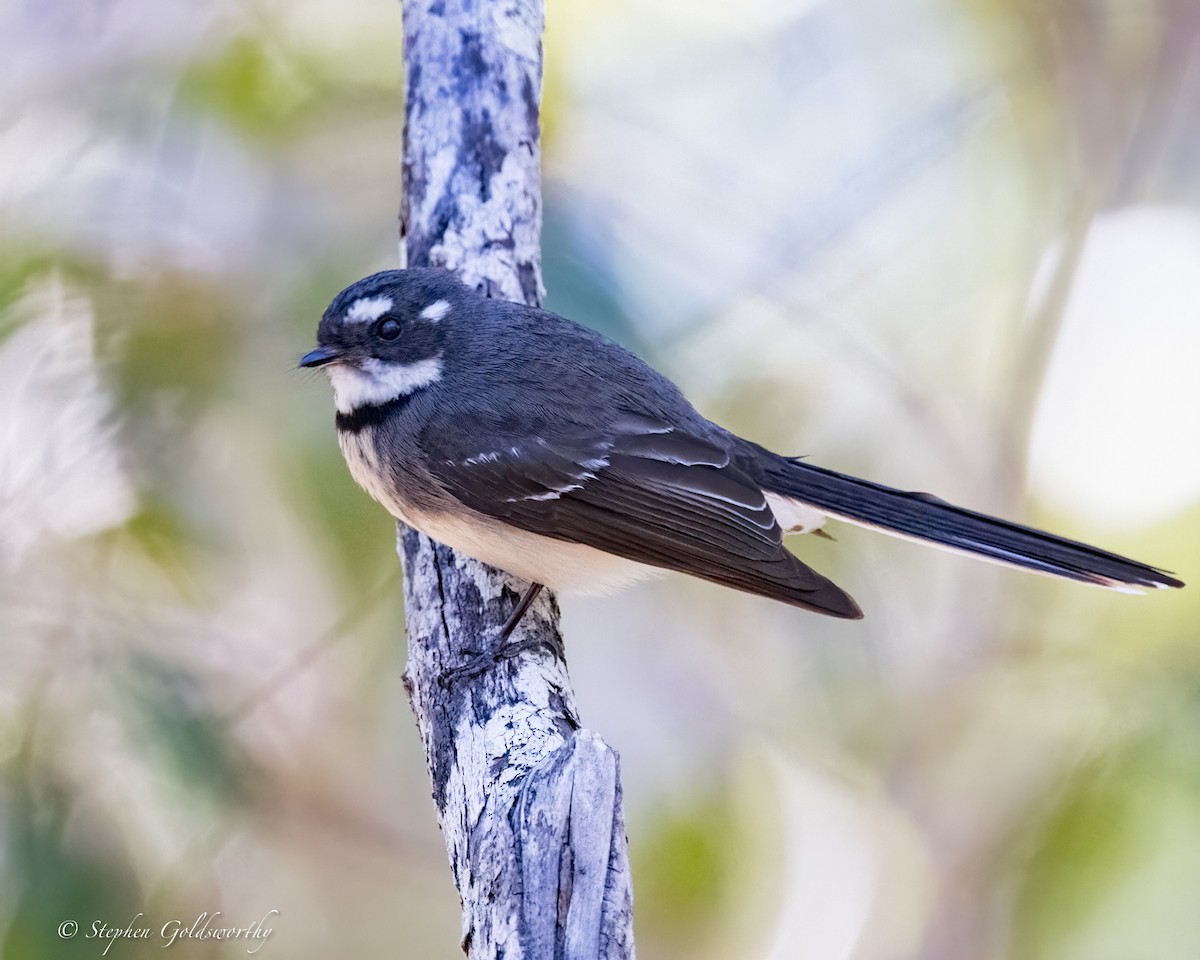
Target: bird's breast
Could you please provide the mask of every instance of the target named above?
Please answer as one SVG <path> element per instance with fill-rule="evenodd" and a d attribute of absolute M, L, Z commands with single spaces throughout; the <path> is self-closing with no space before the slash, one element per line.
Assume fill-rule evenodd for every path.
<path fill-rule="evenodd" d="M 369 427 L 355 431 L 339 431 L 338 436 L 339 445 L 351 474 L 360 487 L 383 506 L 394 516 L 412 525 L 409 517 L 412 512 L 411 505 L 405 502 L 392 479 L 393 471 L 383 468 L 376 442 L 376 428 Z"/>

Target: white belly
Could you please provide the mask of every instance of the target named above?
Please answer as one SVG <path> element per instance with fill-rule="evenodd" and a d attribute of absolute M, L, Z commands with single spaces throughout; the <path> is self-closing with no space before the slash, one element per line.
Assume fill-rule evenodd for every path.
<path fill-rule="evenodd" d="M 585 545 L 558 540 L 525 531 L 474 513 L 462 518 L 448 516 L 401 518 L 432 538 L 466 554 L 528 581 L 541 583 L 556 591 L 585 595 L 596 595 L 609 593 L 634 582 L 662 575 L 665 570 L 615 556 Z"/>
<path fill-rule="evenodd" d="M 556 591 L 585 595 L 607 594 L 631 583 L 665 574 L 666 570 L 615 556 L 585 545 L 563 541 L 521 530 L 479 514 L 469 513 L 459 518 L 447 515 L 405 517 L 395 506 L 381 500 L 393 515 L 438 541 L 528 581 L 541 583 Z M 818 529 L 827 517 L 812 508 L 768 494 L 768 501 L 784 530 L 805 533 Z"/>

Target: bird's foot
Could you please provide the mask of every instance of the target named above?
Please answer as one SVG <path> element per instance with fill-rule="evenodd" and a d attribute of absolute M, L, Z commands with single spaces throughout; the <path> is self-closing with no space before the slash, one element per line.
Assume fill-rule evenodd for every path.
<path fill-rule="evenodd" d="M 523 638 L 512 642 L 511 635 L 543 588 L 543 584 L 533 583 L 515 606 L 499 632 L 496 645 L 492 651 L 475 653 L 459 665 L 443 672 L 438 679 L 439 686 L 446 688 L 456 681 L 478 676 L 496 667 L 500 662 L 517 656 L 526 651 L 542 646 L 551 647 L 553 653 L 556 643 L 541 636 Z"/>

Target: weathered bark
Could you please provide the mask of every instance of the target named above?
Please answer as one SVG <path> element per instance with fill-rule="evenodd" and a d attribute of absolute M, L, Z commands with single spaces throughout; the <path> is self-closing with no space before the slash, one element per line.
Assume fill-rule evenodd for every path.
<path fill-rule="evenodd" d="M 463 907 L 463 947 L 471 958 L 632 958 L 632 902 L 617 755 L 598 736 L 580 728 L 563 653 L 556 602 L 546 591 L 534 603 L 499 660 L 493 660 L 500 626 L 527 585 L 401 526 L 397 537 L 404 566 L 409 648 L 406 683 L 425 747 L 438 815 Z M 404 16 L 407 98 L 401 235 L 409 266 L 445 266 L 488 294 L 536 304 L 541 293 L 539 131 L 542 13 L 541 0 L 406 0 Z"/>

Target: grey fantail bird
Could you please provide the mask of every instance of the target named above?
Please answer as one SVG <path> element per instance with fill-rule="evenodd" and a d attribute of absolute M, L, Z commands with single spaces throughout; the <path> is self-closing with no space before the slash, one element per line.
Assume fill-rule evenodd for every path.
<path fill-rule="evenodd" d="M 1184 585 L 1163 570 L 1081 543 L 952 505 L 926 494 L 904 492 L 778 455 L 711 422 L 697 412 L 674 384 L 636 356 L 591 330 L 542 309 L 485 297 L 444 270 L 411 269 L 381 272 L 353 284 L 335 298 L 318 326 L 318 348 L 301 358 L 301 367 L 323 367 L 333 385 L 339 443 L 354 479 L 397 518 L 433 538 L 534 584 L 503 628 L 507 636 L 543 584 L 558 590 L 601 593 L 667 568 L 835 617 L 860 618 L 861 610 L 849 595 L 782 547 L 784 531 L 812 532 L 830 517 L 1037 572 L 1126 591 Z"/>

